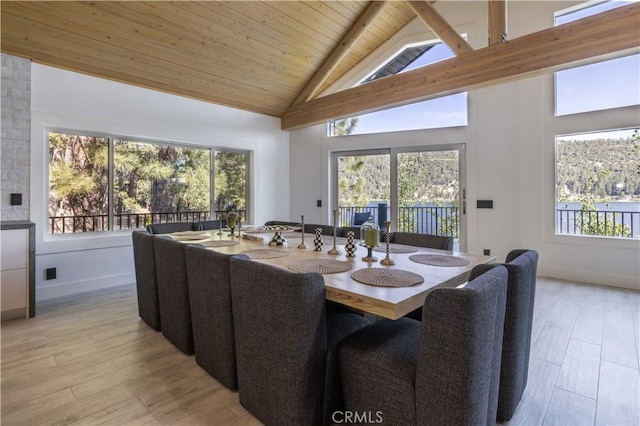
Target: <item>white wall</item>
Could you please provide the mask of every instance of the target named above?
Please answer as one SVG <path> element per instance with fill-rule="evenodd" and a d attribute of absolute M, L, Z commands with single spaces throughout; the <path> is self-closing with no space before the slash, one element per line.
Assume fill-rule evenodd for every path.
<path fill-rule="evenodd" d="M 638 126 L 640 122 L 640 107 L 631 107 L 559 118 L 554 117 L 553 75 L 549 74 L 469 92 L 469 125 L 462 128 L 424 130 L 331 138 L 326 137 L 326 126 L 316 126 L 291 133 L 291 218 L 303 213 L 316 220 L 328 223 L 330 209 L 329 160 L 331 152 L 395 146 L 407 147 L 448 143 L 466 143 L 467 205 L 467 252 L 478 253 L 487 248 L 500 260 L 513 248 L 532 248 L 540 253 L 539 275 L 635 289 L 640 289 L 640 242 L 620 239 L 567 236 L 557 236 L 554 232 L 555 188 L 554 138 L 556 134 Z M 446 2 L 439 2 L 434 5 L 460 32 L 467 33 L 470 44 L 477 49 L 487 45 L 486 3 L 480 2 Z M 576 2 L 510 2 L 508 12 L 508 40 L 553 25 L 553 11 Z M 373 54 L 370 62 L 360 64 L 330 89 L 337 90 L 351 86 L 369 69 L 386 59 L 406 43 L 431 38 L 420 22 L 414 21 Z M 475 199 L 493 199 L 493 210 L 475 209 Z M 314 208 L 316 198 L 323 198 L 325 208 Z"/>
<path fill-rule="evenodd" d="M 287 216 L 289 211 L 289 134 L 280 130 L 279 119 L 140 88 L 32 63 L 31 136 L 31 220 L 35 222 L 37 231 L 36 252 L 36 293 L 39 300 L 111 286 L 134 282 L 134 275 L 130 232 L 121 232 L 79 235 L 52 236 L 46 233 L 48 184 L 47 163 L 48 147 L 46 131 L 48 127 L 111 133 L 135 137 L 253 151 L 252 201 L 254 222 L 261 223 L 275 217 Z M 58 276 L 56 280 L 44 281 L 44 269 L 56 266 Z"/>

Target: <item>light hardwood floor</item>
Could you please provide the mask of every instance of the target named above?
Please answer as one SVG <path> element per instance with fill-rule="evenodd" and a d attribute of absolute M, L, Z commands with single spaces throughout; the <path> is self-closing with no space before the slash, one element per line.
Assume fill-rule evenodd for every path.
<path fill-rule="evenodd" d="M 227 390 L 195 364 L 194 357 L 182 354 L 163 338 L 162 334 L 151 330 L 138 317 L 134 285 L 128 285 L 40 303 L 36 318 L 2 323 L 1 400 L 1 425 L 58 425 L 67 424 L 90 425 L 251 425 L 260 424 L 238 403 L 238 394 Z M 640 294 L 636 292 L 539 278 L 537 291 L 528 386 L 522 401 L 509 425 L 640 425 L 640 377 L 639 373 L 640 317 Z"/>

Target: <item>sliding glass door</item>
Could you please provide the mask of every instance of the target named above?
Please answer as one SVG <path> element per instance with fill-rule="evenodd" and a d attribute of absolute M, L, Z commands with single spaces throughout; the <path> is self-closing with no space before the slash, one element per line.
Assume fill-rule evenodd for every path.
<path fill-rule="evenodd" d="M 386 220 L 390 203 L 390 153 L 382 151 L 361 151 L 354 153 L 347 153 L 335 157 L 337 191 L 336 200 L 339 213 L 339 226 L 354 226 L 359 225 L 369 216 L 375 220 Z"/>
<path fill-rule="evenodd" d="M 452 236 L 456 242 L 456 249 L 464 248 L 465 202 L 464 165 L 465 160 L 463 144 L 414 148 L 394 148 L 378 150 L 335 152 L 332 157 L 334 183 L 333 204 L 339 211 L 339 226 L 357 226 L 367 214 L 380 223 L 386 220 L 391 220 L 392 229 L 397 231 Z"/>

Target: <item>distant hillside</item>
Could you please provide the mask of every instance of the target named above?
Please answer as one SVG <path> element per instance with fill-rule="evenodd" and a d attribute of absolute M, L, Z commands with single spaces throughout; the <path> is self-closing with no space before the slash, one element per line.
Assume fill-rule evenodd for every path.
<path fill-rule="evenodd" d="M 458 156 L 457 151 L 438 151 L 436 152 L 427 152 L 400 154 L 398 159 L 399 199 L 401 205 L 413 205 L 419 203 L 437 203 L 452 202 L 457 199 L 459 186 L 458 177 Z M 353 156 L 341 157 L 339 167 L 339 200 L 341 206 L 356 205 L 362 206 L 372 201 L 390 199 L 390 168 L 388 155 L 374 155 L 372 156 Z"/>
<path fill-rule="evenodd" d="M 580 201 L 584 194 L 592 194 L 595 202 L 626 201 L 640 202 L 640 142 L 631 138 L 625 139 L 599 139 L 591 141 L 573 140 L 564 140 L 557 143 L 557 181 L 558 201 L 563 202 Z M 455 151 L 400 154 L 398 160 L 399 188 L 400 205 L 412 205 L 418 203 L 440 203 L 451 202 L 457 199 L 459 186 L 458 177 L 458 159 Z M 362 206 L 372 201 L 388 200 L 390 196 L 389 155 L 372 155 L 370 156 L 349 156 L 341 157 L 339 165 L 339 200 L 341 206 L 356 205 Z"/>
<path fill-rule="evenodd" d="M 624 201 L 640 201 L 640 147 L 637 140 L 628 139 L 599 139 L 590 141 L 564 140 L 557 143 L 557 181 L 558 201 L 563 202 L 577 201 L 585 194 L 593 194 L 596 200 L 604 202 L 617 200 Z"/>

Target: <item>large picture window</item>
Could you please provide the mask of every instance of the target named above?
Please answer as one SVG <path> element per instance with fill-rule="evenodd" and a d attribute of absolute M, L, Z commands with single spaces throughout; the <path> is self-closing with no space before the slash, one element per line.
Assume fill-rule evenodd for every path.
<path fill-rule="evenodd" d="M 49 233 L 104 231 L 110 229 L 108 196 L 109 184 L 109 139 L 103 137 L 84 135 L 60 133 L 49 133 Z"/>
<path fill-rule="evenodd" d="M 566 135 L 556 137 L 556 233 L 605 237 L 640 238 L 640 137 L 637 128 L 593 133 Z"/>
<path fill-rule="evenodd" d="M 453 237 L 455 250 L 463 247 L 464 231 L 464 202 L 464 145 L 439 145 L 433 146 L 379 149 L 368 151 L 354 151 L 334 152 L 331 157 L 335 186 L 333 190 L 336 202 L 339 226 L 360 226 L 364 220 L 371 218 L 382 227 L 385 221 L 390 220 L 394 231 L 447 236 Z"/>
<path fill-rule="evenodd" d="M 600 62 L 561 71 L 555 73 L 555 89 L 556 115 L 561 116 L 571 114 L 615 108 L 640 104 L 640 54 L 632 55 Z M 558 14 L 555 19 L 555 24 L 559 25 L 631 3 L 627 1 L 608 1 L 596 3 L 576 10 Z"/>
<path fill-rule="evenodd" d="M 188 222 L 213 219 L 217 216 L 211 211 L 227 209 L 232 206 L 239 210 L 246 210 L 246 153 L 232 152 L 152 141 L 144 141 L 107 135 L 95 135 L 50 131 L 49 136 L 49 176 L 48 233 L 55 234 L 113 231 L 140 228 L 152 223 L 175 222 Z M 212 195 L 212 180 L 215 174 L 216 184 Z M 215 151 L 215 157 L 212 174 L 212 156 Z"/>
<path fill-rule="evenodd" d="M 190 147 L 116 139 L 115 144 L 114 169 L 114 213 L 115 229 L 137 228 L 145 224 L 169 221 L 196 221 L 208 218 L 210 209 L 210 173 L 211 167 L 210 150 Z"/>
<path fill-rule="evenodd" d="M 464 126 L 468 125 L 467 110 L 467 93 L 465 92 L 383 110 L 358 116 L 333 121 L 329 123 L 329 136 L 340 136 L 410 130 Z M 439 41 L 434 41 L 406 46 L 400 51 L 361 81 L 358 85 L 432 64 L 455 56 L 454 52 L 445 44 Z"/>

